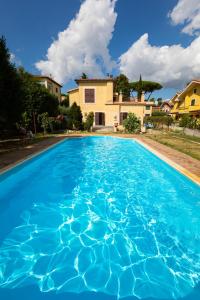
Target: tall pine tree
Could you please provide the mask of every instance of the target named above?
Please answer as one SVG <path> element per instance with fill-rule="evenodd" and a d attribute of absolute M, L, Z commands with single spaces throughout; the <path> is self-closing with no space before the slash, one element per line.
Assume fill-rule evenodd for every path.
<path fill-rule="evenodd" d="M 9 51 L 6 45 L 6 41 L 4 37 L 1 37 L 0 40 L 0 133 L 3 133 L 5 131 L 9 131 L 15 128 L 16 122 L 18 122 L 21 116 L 22 110 L 21 100 L 22 96 L 22 84 L 16 69 L 15 65 L 11 62 L 10 55 Z"/>

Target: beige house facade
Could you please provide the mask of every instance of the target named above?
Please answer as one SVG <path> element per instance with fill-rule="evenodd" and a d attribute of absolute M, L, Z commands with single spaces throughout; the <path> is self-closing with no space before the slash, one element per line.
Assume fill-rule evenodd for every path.
<path fill-rule="evenodd" d="M 35 75 L 33 76 L 36 81 L 47 88 L 49 92 L 58 98 L 59 102 L 61 101 L 61 91 L 62 85 L 61 85 L 50 77 L 46 76 Z"/>
<path fill-rule="evenodd" d="M 140 102 L 136 99 L 130 98 L 123 99 L 122 94 L 114 94 L 114 81 L 111 77 L 106 79 L 79 79 L 75 80 L 77 84 L 77 88 L 68 91 L 69 97 L 70 107 L 75 101 L 79 105 L 83 114 L 84 120 L 89 112 L 93 112 L 95 117 L 94 120 L 94 126 L 121 126 L 124 119 L 126 119 L 129 112 L 135 113 L 136 116 L 140 119 L 142 124 L 145 116 L 150 116 L 152 113 L 152 107 L 153 103 L 144 101 L 144 95 Z"/>

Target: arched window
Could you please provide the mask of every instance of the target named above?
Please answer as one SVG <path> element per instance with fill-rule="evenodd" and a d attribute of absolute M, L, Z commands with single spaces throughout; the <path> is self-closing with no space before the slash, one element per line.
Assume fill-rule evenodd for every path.
<path fill-rule="evenodd" d="M 195 104 L 195 99 L 192 99 L 191 102 L 191 106 L 194 106 Z"/>

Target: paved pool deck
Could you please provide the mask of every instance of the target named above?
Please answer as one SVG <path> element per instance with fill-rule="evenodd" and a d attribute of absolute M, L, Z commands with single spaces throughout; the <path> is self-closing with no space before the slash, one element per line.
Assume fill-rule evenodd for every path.
<path fill-rule="evenodd" d="M 136 139 L 140 143 L 149 150 L 159 157 L 164 160 L 175 168 L 195 182 L 200 185 L 200 161 L 189 156 L 176 150 L 150 139 L 144 135 L 117 134 L 103 134 L 105 135 L 109 135 L 117 137 L 130 138 Z M 37 153 L 42 151 L 56 143 L 57 143 L 66 138 L 71 138 L 83 136 L 94 135 L 98 134 L 71 134 L 69 135 L 58 135 L 44 140 L 34 144 L 22 147 L 19 149 L 6 153 L 0 155 L 0 172 L 3 172 L 26 159 Z"/>

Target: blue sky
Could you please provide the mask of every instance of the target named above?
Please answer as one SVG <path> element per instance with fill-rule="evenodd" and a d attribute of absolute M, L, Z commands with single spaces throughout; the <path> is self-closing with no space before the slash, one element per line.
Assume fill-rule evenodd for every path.
<path fill-rule="evenodd" d="M 200 48 L 199 28 L 198 21 L 200 17 L 200 0 L 119 0 L 115 1 L 111 0 L 59 0 L 56 8 L 55 1 L 50 0 L 34 1 L 17 0 L 0 0 L 0 34 L 5 36 L 14 60 L 18 64 L 22 64 L 27 71 L 35 74 L 40 73 L 53 76 L 56 80 L 64 84 L 64 92 L 75 85 L 72 79 L 78 76 L 84 71 L 93 77 L 102 76 L 108 72 L 115 75 L 121 72 L 125 73 L 131 80 L 137 80 L 141 72 L 143 79 L 159 81 L 166 87 L 154 95 L 158 97 L 168 98 L 172 96 L 175 91 L 184 87 L 185 83 L 195 77 L 200 77 L 200 59 L 198 55 Z M 58 38 L 58 34 L 63 32 L 62 37 Z M 192 65 L 189 60 L 195 61 Z M 194 5 L 195 9 L 191 9 Z"/>

